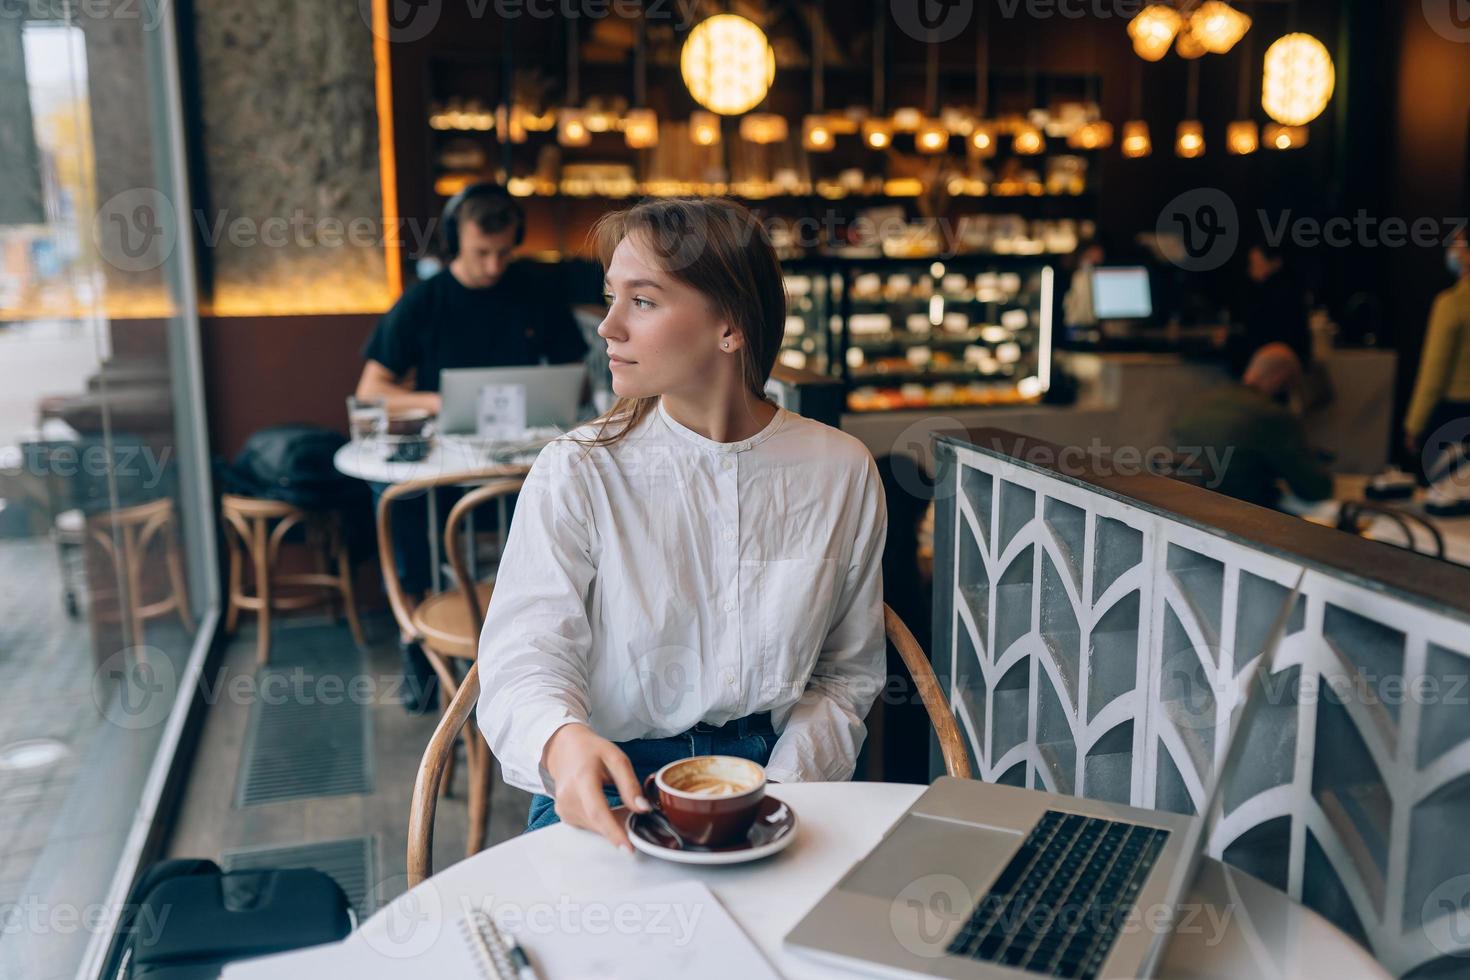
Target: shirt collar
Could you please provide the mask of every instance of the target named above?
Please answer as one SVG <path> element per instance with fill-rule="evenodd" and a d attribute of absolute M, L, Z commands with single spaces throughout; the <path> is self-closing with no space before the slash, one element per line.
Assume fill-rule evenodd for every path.
<path fill-rule="evenodd" d="M 676 435 L 696 446 L 710 452 L 719 453 L 739 453 L 755 447 L 776 433 L 784 423 L 787 412 L 778 406 L 775 414 L 770 422 L 759 432 L 746 440 L 726 443 L 712 440 L 679 423 L 667 411 L 661 397 L 658 402 L 658 412 L 665 425 Z"/>

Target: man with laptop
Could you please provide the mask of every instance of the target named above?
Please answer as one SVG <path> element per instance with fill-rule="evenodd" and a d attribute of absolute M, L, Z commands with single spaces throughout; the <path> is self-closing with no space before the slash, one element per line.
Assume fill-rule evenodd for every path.
<path fill-rule="evenodd" d="M 438 415 L 444 410 L 440 376 L 447 370 L 473 368 L 531 368 L 536 365 L 580 364 L 589 349 L 568 306 L 534 284 L 531 269 L 511 263 L 512 255 L 525 236 L 525 216 L 519 204 L 499 185 L 479 182 L 464 189 L 447 203 L 441 222 L 441 243 L 448 266 L 408 290 L 381 319 L 362 350 L 365 362 L 355 394 L 362 399 L 382 399 L 391 415 L 415 412 Z M 428 511 L 422 498 L 399 503 L 394 529 L 399 578 L 411 601 L 422 596 L 430 584 L 428 549 L 424 531 Z M 435 676 L 417 645 L 404 644 L 405 706 L 409 711 L 428 711 L 437 703 Z M 385 486 L 374 484 L 375 504 Z"/>

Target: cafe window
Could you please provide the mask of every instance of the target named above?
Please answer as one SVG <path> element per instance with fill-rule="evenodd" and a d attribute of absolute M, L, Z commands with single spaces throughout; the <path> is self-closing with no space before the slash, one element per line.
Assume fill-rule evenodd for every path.
<path fill-rule="evenodd" d="M 0 16 L 0 324 L 0 916 L 0 976 L 59 977 L 94 969 L 143 853 L 179 738 L 217 606 L 213 529 L 208 519 L 209 482 L 203 437 L 192 260 L 181 226 L 180 131 L 172 26 L 155 5 L 84 5 L 25 4 Z"/>

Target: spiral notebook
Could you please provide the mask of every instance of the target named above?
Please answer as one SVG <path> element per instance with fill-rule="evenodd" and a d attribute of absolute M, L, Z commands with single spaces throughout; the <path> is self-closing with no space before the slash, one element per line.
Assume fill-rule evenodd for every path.
<path fill-rule="evenodd" d="M 518 931 L 513 936 L 527 955 L 529 968 L 539 980 L 650 980 L 678 976 L 696 976 L 704 980 L 779 980 L 779 975 L 702 881 L 687 881 L 574 904 L 572 918 L 555 925 Z M 356 980 L 503 980 L 516 980 L 533 974 L 520 973 L 510 950 L 511 936 L 499 929 L 485 909 L 446 914 L 437 940 L 420 950 L 402 946 L 392 948 L 356 932 L 342 943 L 258 959 L 226 967 L 222 980 L 320 980 L 325 976 L 351 976 Z M 594 920 L 586 912 L 605 907 L 612 914 Z M 633 927 L 617 927 L 618 915 Z"/>

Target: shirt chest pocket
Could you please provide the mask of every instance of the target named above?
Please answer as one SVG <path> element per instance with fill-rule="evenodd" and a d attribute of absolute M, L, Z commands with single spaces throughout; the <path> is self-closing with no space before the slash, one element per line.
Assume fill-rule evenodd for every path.
<path fill-rule="evenodd" d="M 804 679 L 815 662 L 833 615 L 839 589 L 837 560 L 830 558 L 793 558 L 777 560 L 744 562 L 744 571 L 754 577 L 752 593 L 756 601 L 754 624 L 756 635 L 756 663 L 754 667 L 762 677 L 769 680 L 775 674 L 782 681 Z"/>

